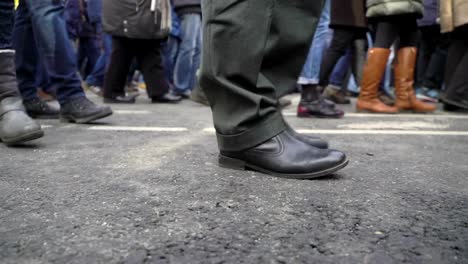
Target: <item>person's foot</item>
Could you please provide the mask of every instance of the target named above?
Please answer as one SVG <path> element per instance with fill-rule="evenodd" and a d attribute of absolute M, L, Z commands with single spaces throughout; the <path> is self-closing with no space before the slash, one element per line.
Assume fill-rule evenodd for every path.
<path fill-rule="evenodd" d="M 191 95 L 192 91 L 190 90 L 180 91 L 176 90 L 174 93 L 174 94 L 179 96 L 183 99 L 189 99 Z"/>
<path fill-rule="evenodd" d="M 17 97 L 10 97 L 3 99 L 0 103 L 0 141 L 8 145 L 13 145 L 37 139 L 43 137 L 44 133 L 39 124 L 27 115 L 21 99 Z"/>
<path fill-rule="evenodd" d="M 163 95 L 150 98 L 152 99 L 152 103 L 177 103 L 181 101 L 183 97 L 176 95 L 173 94 L 169 92 Z"/>
<path fill-rule="evenodd" d="M 309 145 L 322 149 L 327 149 L 329 145 L 327 144 L 329 143 L 325 141 L 320 138 L 315 136 L 303 135 L 301 134 L 296 131 L 286 123 L 286 129 L 291 135 Z"/>
<path fill-rule="evenodd" d="M 324 99 L 325 98 L 321 98 L 311 102 L 304 101 L 300 101 L 298 106 L 297 113 L 297 117 L 308 117 L 329 118 L 342 118 L 344 115 L 344 111 L 337 109 L 335 105 L 331 102 Z"/>
<path fill-rule="evenodd" d="M 24 106 L 28 115 L 33 118 L 40 119 L 56 119 L 59 117 L 60 109 L 38 98 L 33 98 L 35 99 L 25 100 L 23 102 Z"/>
<path fill-rule="evenodd" d="M 106 98 L 106 96 L 103 100 L 104 103 L 111 104 L 134 104 L 136 101 L 136 97 L 138 97 L 138 95 L 124 95 L 122 96 L 117 96 L 109 98 Z"/>
<path fill-rule="evenodd" d="M 82 124 L 91 122 L 112 115 L 112 111 L 110 107 L 106 106 L 99 106 L 94 103 L 85 97 L 80 97 L 75 99 L 70 100 L 62 105 L 60 112 L 60 117 L 62 121 L 67 122 L 72 122 Z"/>
<path fill-rule="evenodd" d="M 196 86 L 192 92 L 190 98 L 193 101 L 206 106 L 210 106 L 209 102 L 204 92 L 201 87 L 197 86 Z"/>
<path fill-rule="evenodd" d="M 82 87 L 86 90 L 87 90 L 101 97 L 103 96 L 103 88 L 100 86 L 88 84 L 86 81 L 83 81 L 82 83 Z"/>
<path fill-rule="evenodd" d="M 278 99 L 279 105 L 280 108 L 282 109 L 287 107 L 291 105 L 292 103 L 293 102 L 289 99 L 283 97 Z"/>
<path fill-rule="evenodd" d="M 55 96 L 53 94 L 45 92 L 42 88 L 38 88 L 37 90 L 37 94 L 38 96 L 41 100 L 49 102 L 52 101 L 56 100 Z"/>
<path fill-rule="evenodd" d="M 351 102 L 349 98 L 347 97 L 346 92 L 342 89 L 338 89 L 334 88 L 329 85 L 324 90 L 323 94 L 324 98 L 328 99 L 328 100 L 332 101 L 337 104 L 350 104 Z"/>
<path fill-rule="evenodd" d="M 248 169 L 254 170 L 278 177 L 297 179 L 311 179 L 329 175 L 347 166 L 348 162 L 345 154 L 337 150 L 321 149 L 312 146 L 298 139 L 286 130 L 269 140 L 255 147 L 242 151 L 221 151 L 219 157 L 219 165 L 222 167 L 241 170 Z"/>
<path fill-rule="evenodd" d="M 422 87 L 415 90 L 416 94 L 416 98 L 424 102 L 435 103 L 437 103 L 439 99 L 439 93 L 438 91 L 434 89 L 430 89 L 426 87 Z"/>
<path fill-rule="evenodd" d="M 386 93 L 387 92 L 380 91 L 378 93 L 378 99 L 385 104 L 389 106 L 391 106 L 395 104 L 395 99 Z"/>

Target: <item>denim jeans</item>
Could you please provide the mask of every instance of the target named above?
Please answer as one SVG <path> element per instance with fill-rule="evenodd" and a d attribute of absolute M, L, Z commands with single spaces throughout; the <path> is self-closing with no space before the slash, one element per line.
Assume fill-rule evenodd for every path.
<path fill-rule="evenodd" d="M 110 61 L 110 57 L 112 49 L 112 38 L 110 35 L 103 33 L 102 36 L 102 43 L 104 48 L 104 52 L 100 55 L 96 62 L 93 69 L 90 74 L 86 78 L 86 84 L 93 86 L 103 87 L 105 73 Z"/>
<path fill-rule="evenodd" d="M 12 34 L 14 22 L 14 1 L 12 0 L 3 0 L 1 1 L 0 2 L 0 50 L 5 49 L 10 49 L 12 48 L 11 43 Z"/>
<path fill-rule="evenodd" d="M 352 58 L 352 53 L 349 48 L 347 52 L 343 57 L 342 56 L 336 65 L 332 74 L 330 78 L 330 84 L 335 86 L 342 87 L 342 89 L 347 89 L 350 91 L 358 93 L 359 92 L 359 88 L 357 85 L 353 75 L 348 73 L 350 73 L 350 65 Z M 345 83 L 347 75 L 348 77 L 347 83 Z"/>
<path fill-rule="evenodd" d="M 44 58 L 44 63 L 51 82 L 51 89 L 56 91 L 57 98 L 60 104 L 62 104 L 72 99 L 85 96 L 77 72 L 76 56 L 69 40 L 63 15 L 63 6 L 61 1 L 57 0 L 21 0 L 16 15 L 14 35 L 14 46 L 17 51 L 16 61 L 17 67 L 17 75 L 19 83 L 19 88 L 25 100 L 32 99 L 37 97 L 36 77 L 36 71 L 38 63 L 38 53 Z"/>
<path fill-rule="evenodd" d="M 301 74 L 299 78 L 298 84 L 318 84 L 319 81 L 320 67 L 322 61 L 322 57 L 327 46 L 328 39 L 329 35 L 330 11 L 330 0 L 326 0 L 315 35 L 314 36 L 311 47 Z"/>
<path fill-rule="evenodd" d="M 201 14 L 185 14 L 180 17 L 181 21 L 181 40 L 178 54 L 174 69 L 174 84 L 177 91 L 181 92 L 190 90 L 194 87 L 196 76 L 196 72 L 200 65 L 201 44 L 202 40 L 201 25 Z"/>
<path fill-rule="evenodd" d="M 172 84 L 174 84 L 174 68 L 177 58 L 179 52 L 180 40 L 181 39 L 171 36 L 169 36 L 169 37 L 163 48 L 163 60 L 165 68 L 166 75 L 168 79 L 168 81 Z"/>

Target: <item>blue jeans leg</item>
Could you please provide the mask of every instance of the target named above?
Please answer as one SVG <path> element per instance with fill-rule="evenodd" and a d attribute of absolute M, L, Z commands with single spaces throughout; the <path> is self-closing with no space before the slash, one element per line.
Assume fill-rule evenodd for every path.
<path fill-rule="evenodd" d="M 166 76 L 169 82 L 169 83 L 173 84 L 174 82 L 174 68 L 179 50 L 179 44 L 180 40 L 178 38 L 171 36 L 170 35 L 165 45 L 163 51 L 164 52 L 163 61 L 165 68 Z"/>
<path fill-rule="evenodd" d="M 179 49 L 179 53 L 174 68 L 174 84 L 177 90 L 181 92 L 189 90 L 193 88 L 196 72 L 200 65 L 201 28 L 201 15 L 197 14 L 186 14 L 181 17 L 181 41 Z"/>
<path fill-rule="evenodd" d="M 57 92 L 57 100 L 62 104 L 72 99 L 85 96 L 81 86 L 81 81 L 77 74 L 76 56 L 73 50 L 72 45 L 69 40 L 63 15 L 63 5 L 61 1 L 53 0 L 24 0 L 19 4 L 24 3 L 31 16 L 32 27 L 39 52 L 44 55 L 44 61 L 52 84 Z"/>
<path fill-rule="evenodd" d="M 330 78 L 330 84 L 334 85 L 335 86 L 342 87 L 345 79 L 350 69 L 351 51 L 348 49 L 347 53 L 339 59 Z"/>
<path fill-rule="evenodd" d="M 80 37 L 79 39 L 77 59 L 78 61 L 78 68 L 80 69 L 82 78 L 86 79 L 89 74 L 91 73 L 101 53 L 99 42 L 99 39 L 96 37 Z"/>
<path fill-rule="evenodd" d="M 316 32 L 313 39 L 311 47 L 301 74 L 298 83 L 301 84 L 318 84 L 319 80 L 320 66 L 322 61 L 322 57 L 327 46 L 327 42 L 329 34 L 330 12 L 330 0 L 326 0 L 325 3 Z"/>
<path fill-rule="evenodd" d="M 102 34 L 102 43 L 104 48 L 104 52 L 100 55 L 91 73 L 87 76 L 86 80 L 86 84 L 100 87 L 103 87 L 104 81 L 104 76 L 109 63 L 111 50 L 112 50 L 112 38 L 110 35 L 106 34 Z"/>
<path fill-rule="evenodd" d="M 43 67 L 45 67 L 39 57 L 34 33 L 32 27 L 30 14 L 24 3 L 22 2 L 17 9 L 13 37 L 13 45 L 17 52 L 15 57 L 16 59 L 16 69 L 19 89 L 24 100 L 29 100 L 37 98 L 37 84 L 42 81 L 37 79 L 44 71 Z"/>

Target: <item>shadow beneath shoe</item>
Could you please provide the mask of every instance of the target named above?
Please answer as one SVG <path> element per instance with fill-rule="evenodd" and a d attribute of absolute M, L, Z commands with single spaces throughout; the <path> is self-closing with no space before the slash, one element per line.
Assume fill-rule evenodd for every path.
<path fill-rule="evenodd" d="M 308 179 L 306 180 L 313 181 L 336 181 L 345 179 L 345 177 L 343 175 L 339 174 L 330 174 L 325 176 L 313 179 Z"/>
<path fill-rule="evenodd" d="M 7 147 L 17 149 L 40 149 L 44 147 L 44 145 L 40 143 L 36 142 L 23 142 L 25 143 L 20 143 L 9 145 L 7 145 Z"/>

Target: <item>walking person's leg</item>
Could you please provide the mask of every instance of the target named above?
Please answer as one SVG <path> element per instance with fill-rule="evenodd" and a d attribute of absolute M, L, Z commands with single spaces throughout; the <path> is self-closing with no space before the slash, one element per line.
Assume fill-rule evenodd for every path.
<path fill-rule="evenodd" d="M 346 156 L 338 151 L 317 148 L 295 137 L 284 121 L 279 109 L 278 96 L 290 89 L 295 83 L 303 65 L 322 5 L 321 1 L 301 1 L 297 0 L 285 1 L 262 0 L 234 1 L 207 0 L 203 1 L 204 27 L 203 54 L 200 83 L 210 102 L 220 150 L 220 166 L 242 169 L 247 167 L 277 176 L 295 178 L 311 178 L 326 175 L 347 165 Z M 304 25 L 311 26 L 310 32 Z"/>
<path fill-rule="evenodd" d="M 160 40 L 137 40 L 135 43 L 135 51 L 137 63 L 142 73 L 147 86 L 147 92 L 148 96 L 152 101 L 154 103 L 178 103 L 181 99 L 181 97 L 170 93 L 170 85 L 165 75 L 165 71 L 162 56 L 162 46 Z"/>
<path fill-rule="evenodd" d="M 201 29 L 201 14 L 186 14 L 181 16 L 181 40 L 177 57 L 174 67 L 174 84 L 176 92 L 187 97 L 189 96 L 190 92 L 193 88 L 196 71 L 199 67 L 199 49 L 196 48 L 199 46 L 199 40 Z"/>
<path fill-rule="evenodd" d="M 12 47 L 12 34 L 14 22 L 14 2 L 12 1 L 1 1 L 0 4 L 0 142 L 7 144 L 16 144 L 39 138 L 44 134 L 39 124 L 30 118 L 26 113 L 17 86 L 14 56 L 15 52 Z"/>
<path fill-rule="evenodd" d="M 348 47 L 350 47 L 354 39 L 354 28 L 338 28 L 333 31 L 333 37 L 330 45 L 326 52 L 320 67 L 320 78 L 319 85 L 323 90 L 323 94 L 325 98 L 339 104 L 349 104 L 350 100 L 344 94 L 340 89 L 334 89 L 327 86 L 330 82 L 330 76 L 338 61 L 345 54 Z"/>
<path fill-rule="evenodd" d="M 62 121 L 81 123 L 85 123 L 106 117 L 112 114 L 112 110 L 106 106 L 99 106 L 87 99 L 81 86 L 81 81 L 77 73 L 76 57 L 73 50 L 72 45 L 69 40 L 63 15 L 63 6 L 61 1 L 49 0 L 36 1 L 34 0 L 24 0 L 32 19 L 33 30 L 35 35 L 39 50 L 44 56 L 45 64 L 50 77 L 51 83 L 56 86 L 57 98 L 61 106 L 60 114 Z"/>

